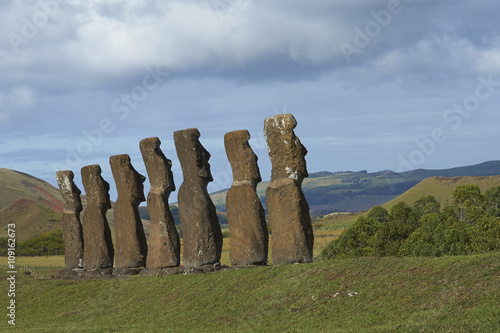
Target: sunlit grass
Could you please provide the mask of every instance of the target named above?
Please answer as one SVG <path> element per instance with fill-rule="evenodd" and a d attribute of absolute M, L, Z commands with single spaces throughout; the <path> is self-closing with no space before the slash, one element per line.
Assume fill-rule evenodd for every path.
<path fill-rule="evenodd" d="M 485 255 L 430 258 L 360 258 L 318 262 L 309 264 L 274 266 L 200 274 L 157 277 L 135 277 L 122 279 L 77 281 L 21 279 L 16 283 L 16 327 L 10 328 L 19 331 L 52 332 L 73 331 L 106 332 L 113 330 L 119 332 L 229 332 L 244 331 L 267 332 L 393 332 L 493 332 L 497 331 L 500 312 L 498 296 L 500 264 L 500 253 L 490 253 Z M 0 282 L 0 290 L 7 290 L 8 282 L 4 278 Z M 2 292 L 2 303 L 6 304 L 7 294 Z M 0 327 L 7 327 L 6 320 Z"/>
<path fill-rule="evenodd" d="M 60 255 L 61 256 L 17 257 L 16 260 L 16 265 L 21 268 L 22 271 L 32 271 L 43 276 L 50 276 L 54 274 L 54 271 L 64 268 L 64 256 Z M 322 250 L 328 243 L 337 238 L 345 230 L 341 229 L 322 229 L 314 231 L 315 237 L 313 253 L 315 257 L 319 255 Z M 221 264 L 223 265 L 230 266 L 230 238 L 224 238 L 221 256 Z M 7 258 L 2 256 L 2 260 L 0 263 L 0 268 L 5 269 L 7 268 Z M 271 237 L 270 235 L 269 244 L 269 256 L 268 264 L 271 264 L 272 253 L 271 242 Z M 182 238 L 181 241 L 181 262 L 183 255 L 183 249 Z"/>

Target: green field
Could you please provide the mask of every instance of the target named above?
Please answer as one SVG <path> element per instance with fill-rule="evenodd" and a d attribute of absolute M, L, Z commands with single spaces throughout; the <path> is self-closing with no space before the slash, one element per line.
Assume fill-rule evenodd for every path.
<path fill-rule="evenodd" d="M 434 258 L 361 258 L 272 267 L 253 268 L 194 275 L 183 275 L 163 277 L 135 277 L 113 280 L 70 281 L 53 279 L 42 280 L 20 276 L 16 285 L 16 325 L 13 331 L 41 332 L 167 332 L 227 332 L 244 331 L 267 332 L 442 332 L 498 332 L 500 322 L 500 252 L 481 255 Z M 6 279 L 1 278 L 0 288 L 6 291 L 8 287 Z M 7 293 L 2 291 L 2 304 L 7 304 Z M 1 326 L 5 331 L 8 325 L 6 316 Z"/>
<path fill-rule="evenodd" d="M 31 257 L 25 256 L 19 256 L 16 258 L 16 262 L 22 273 L 29 271 L 31 271 L 34 277 L 41 278 L 47 278 L 57 274 L 57 270 L 64 269 L 64 256 L 60 255 L 54 255 L 52 256 L 35 256 Z M 343 232 L 344 228 L 323 228 L 314 231 L 315 238 L 313 251 L 313 255 L 316 256 L 320 255 L 321 251 L 333 240 L 337 239 L 339 235 Z M 230 264 L 230 238 L 224 238 L 221 256 L 221 264 L 229 266 Z M 271 247 L 271 238 L 269 241 L 269 263 L 271 263 L 272 250 Z M 7 257 L 0 257 L 2 261 L 0 267 L 7 262 Z M 181 260 L 182 262 L 183 244 L 183 240 L 181 237 Z M 227 231 L 227 229 L 223 229 L 223 231 Z"/>

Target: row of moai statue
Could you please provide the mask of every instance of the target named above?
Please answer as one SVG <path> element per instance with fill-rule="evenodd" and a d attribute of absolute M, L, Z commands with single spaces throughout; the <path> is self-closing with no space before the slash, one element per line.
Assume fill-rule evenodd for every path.
<path fill-rule="evenodd" d="M 112 242 L 111 231 L 105 214 L 111 207 L 109 185 L 102 177 L 100 165 L 88 165 L 80 170 L 86 195 L 87 205 L 80 222 L 80 214 L 83 210 L 80 191 L 74 183 L 72 171 L 57 171 L 57 179 L 64 205 L 62 227 L 65 246 L 65 264 L 67 269 L 81 268 L 85 269 L 108 268 L 158 268 L 180 266 L 180 240 L 168 203 L 169 196 L 175 187 L 170 160 L 165 157 L 160 148 L 160 141 L 157 137 L 144 139 L 139 144 L 151 186 L 147 201 L 151 224 L 148 246 L 138 208 L 141 202 L 145 201 L 143 186 L 145 178 L 134 169 L 128 155 L 110 156 L 110 164 L 118 195 L 114 208 L 115 249 Z M 311 262 L 314 239 L 309 212 L 309 207 L 301 189 L 302 180 L 308 176 L 305 160 L 307 151 L 293 131 L 297 124 L 295 118 L 289 113 L 270 117 L 265 120 L 264 131 L 272 166 L 271 181 L 266 191 L 266 201 L 271 232 L 272 264 Z M 178 193 L 178 206 L 183 235 L 183 267 L 194 267 L 220 264 L 223 238 L 215 207 L 206 188 L 212 180 L 209 161 L 210 155 L 199 141 L 200 132 L 193 128 L 174 132 L 174 142 L 184 179 Z M 224 134 L 224 142 L 227 156 L 232 168 L 233 182 L 226 196 L 226 207 L 230 236 L 230 263 L 234 266 L 265 265 L 268 259 L 269 235 L 264 211 L 256 191 L 257 185 L 261 180 L 256 156 L 249 144 L 250 134 L 245 129 Z"/>

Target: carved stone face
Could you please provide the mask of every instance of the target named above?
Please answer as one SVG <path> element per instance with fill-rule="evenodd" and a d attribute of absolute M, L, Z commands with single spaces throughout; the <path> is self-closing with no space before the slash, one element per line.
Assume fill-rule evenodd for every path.
<path fill-rule="evenodd" d="M 213 181 L 213 180 L 210 168 L 209 160 L 211 156 L 209 152 L 205 149 L 198 139 L 197 139 L 195 143 L 195 150 L 197 154 L 196 161 L 196 166 L 198 169 L 198 173 L 199 177 L 205 179 L 209 182 Z"/>
<path fill-rule="evenodd" d="M 110 186 L 109 183 L 104 180 L 101 175 L 101 169 L 99 165 L 89 165 L 91 166 L 86 166 L 81 169 L 82 179 L 87 198 L 88 206 L 96 206 L 104 210 L 110 209 L 111 205 L 109 193 Z"/>
<path fill-rule="evenodd" d="M 305 158 L 307 151 L 293 131 L 297 124 L 295 118 L 290 114 L 283 114 L 270 117 L 265 120 L 264 128 L 269 154 L 272 164 L 272 171 L 271 180 L 276 180 L 282 178 L 290 178 L 300 183 L 302 182 L 303 178 L 308 176 Z"/>
<path fill-rule="evenodd" d="M 115 181 L 119 197 L 128 198 L 130 202 L 137 205 L 141 202 L 145 201 L 144 188 L 143 184 L 146 178 L 135 170 L 132 165 L 129 156 L 125 154 L 121 155 L 110 156 L 110 164 Z"/>
<path fill-rule="evenodd" d="M 248 177 L 250 181 L 255 182 L 257 183 L 262 181 L 259 168 L 258 165 L 258 158 L 257 156 L 252 149 L 249 144 L 247 140 L 242 146 L 243 146 L 245 166 L 246 169 L 250 171 Z"/>
<path fill-rule="evenodd" d="M 174 132 L 174 140 L 178 157 L 181 165 L 184 177 L 184 181 L 196 181 L 200 179 L 202 184 L 206 185 L 213 180 L 209 164 L 210 154 L 199 141 L 200 133 L 196 128 L 192 128 Z"/>
<path fill-rule="evenodd" d="M 64 171 L 58 171 L 56 174 L 57 180 L 62 198 L 63 199 L 64 209 L 73 211 L 78 212 L 82 210 L 81 197 L 80 198 L 81 192 L 78 188 L 74 183 L 74 173 L 69 170 Z"/>
<path fill-rule="evenodd" d="M 144 183 L 146 179 L 143 175 L 139 174 L 136 170 L 132 168 L 134 170 L 131 170 L 136 180 L 136 181 L 132 182 L 130 191 L 132 200 L 134 203 L 138 204 L 145 201 L 146 200 L 144 192 Z"/>
<path fill-rule="evenodd" d="M 308 152 L 306 148 L 301 143 L 299 138 L 297 137 L 296 136 L 294 132 L 292 132 L 293 138 L 293 143 L 290 148 L 297 151 L 292 154 L 295 156 L 299 156 L 299 157 L 296 162 L 297 163 L 291 163 L 295 166 L 295 170 L 303 177 L 301 178 L 308 177 L 308 173 L 306 163 L 305 156 L 306 156 Z"/>
<path fill-rule="evenodd" d="M 109 192 L 110 188 L 110 184 L 102 178 L 102 177 L 99 173 L 98 186 L 100 187 L 99 196 L 99 201 L 101 206 L 108 209 L 111 209 L 111 202 Z"/>
<path fill-rule="evenodd" d="M 147 171 L 152 189 L 161 189 L 169 193 L 175 190 L 175 185 L 172 170 L 171 172 L 172 160 L 167 159 L 160 148 L 161 141 L 157 137 L 147 138 L 140 141 L 140 148 Z"/>
<path fill-rule="evenodd" d="M 173 173 L 171 169 L 172 165 L 172 161 L 170 159 L 166 159 L 166 162 L 168 166 L 167 170 L 166 187 L 169 192 L 175 191 L 176 190 Z"/>
<path fill-rule="evenodd" d="M 249 181 L 256 186 L 257 183 L 261 181 L 261 177 L 257 162 L 258 158 L 251 148 L 249 143 L 250 135 L 247 130 L 241 130 L 226 133 L 224 140 L 227 155 L 233 171 L 233 179 L 236 181 L 241 181 L 245 180 Z"/>

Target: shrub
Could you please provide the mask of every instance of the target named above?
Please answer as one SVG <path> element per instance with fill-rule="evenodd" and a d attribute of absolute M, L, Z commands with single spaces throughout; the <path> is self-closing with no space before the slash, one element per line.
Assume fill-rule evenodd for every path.
<path fill-rule="evenodd" d="M 462 185 L 457 187 L 453 193 L 454 201 L 454 206 L 445 206 L 441 213 L 440 206 L 433 196 L 423 197 L 416 202 L 413 208 L 402 202 L 395 205 L 389 215 L 383 207 L 377 206 L 372 209 L 366 217 L 361 217 L 336 240 L 330 243 L 322 252 L 320 258 L 335 258 L 377 255 L 378 256 L 426 256 L 463 255 L 500 250 L 500 187 L 494 187 L 488 190 L 485 196 L 481 195 L 479 188 L 475 185 Z"/>
<path fill-rule="evenodd" d="M 44 233 L 41 235 L 25 242 L 19 243 L 18 246 L 17 254 L 21 256 L 35 256 L 56 255 L 60 255 L 64 254 L 64 244 L 61 229 L 53 232 L 48 233 Z"/>
<path fill-rule="evenodd" d="M 341 234 L 337 240 L 330 243 L 321 253 L 321 257 L 325 259 L 331 259 L 337 257 L 349 257 L 368 256 L 373 255 L 375 235 L 380 226 L 380 222 L 376 221 L 376 220 L 364 217 L 359 217 L 354 225 Z"/>

